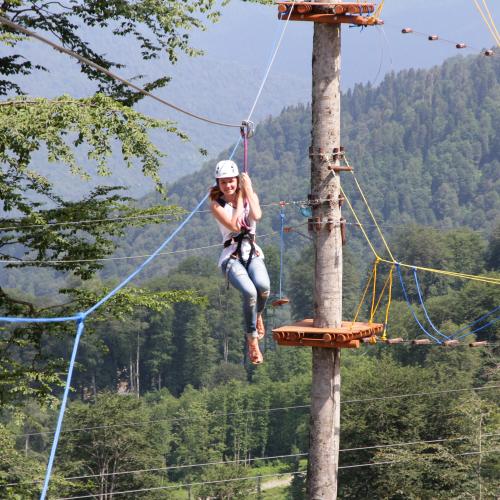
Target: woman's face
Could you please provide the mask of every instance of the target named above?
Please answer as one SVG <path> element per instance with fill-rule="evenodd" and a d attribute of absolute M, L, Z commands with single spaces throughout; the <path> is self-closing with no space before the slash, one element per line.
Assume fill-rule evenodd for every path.
<path fill-rule="evenodd" d="M 230 177 L 228 178 L 224 178 L 218 179 L 219 187 L 222 193 L 227 196 L 231 196 L 235 194 L 238 187 L 238 178 L 236 177 Z"/>

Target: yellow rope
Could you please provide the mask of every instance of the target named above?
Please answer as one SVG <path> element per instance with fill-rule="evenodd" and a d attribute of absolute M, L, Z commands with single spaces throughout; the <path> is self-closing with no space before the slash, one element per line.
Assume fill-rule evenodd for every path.
<path fill-rule="evenodd" d="M 381 261 L 390 264 L 397 264 L 403 267 L 441 274 L 458 278 L 465 279 L 493 284 L 500 285 L 500 278 L 489 277 L 485 276 L 477 275 L 473 275 L 438 269 L 420 266 L 411 265 L 399 262 L 392 261 L 385 259 L 381 259 Z"/>
<path fill-rule="evenodd" d="M 373 16 L 374 17 L 377 19 L 381 18 L 380 17 L 384 6 L 385 0 L 381 0 Z"/>
<path fill-rule="evenodd" d="M 484 7 L 490 21 L 490 23 L 494 30 L 497 38 L 497 41 L 500 40 L 500 35 L 497 28 L 496 27 L 495 23 L 489 8 L 486 2 L 486 0 L 482 0 Z"/>
<path fill-rule="evenodd" d="M 490 25 L 487 18 L 486 17 L 477 0 L 472 0 L 477 9 L 487 26 L 494 39 L 498 46 L 500 46 L 500 40 L 497 36 L 494 29 Z"/>
<path fill-rule="evenodd" d="M 380 18 L 383 8 L 385 1 L 386 0 L 381 0 L 378 6 L 373 15 L 367 18 L 367 20 L 368 24 L 372 25 L 377 23 L 377 22 Z"/>
<path fill-rule="evenodd" d="M 354 325 L 354 324 L 357 320 L 361 309 L 365 299 L 367 292 L 369 288 L 374 275 L 375 265 L 375 263 L 372 269 L 372 273 L 367 283 L 359 303 L 352 323 L 351 326 L 351 331 Z"/>
<path fill-rule="evenodd" d="M 357 223 L 373 253 L 374 255 L 377 259 L 381 260 L 369 238 L 360 220 L 344 190 L 340 187 L 341 192 L 343 195 L 350 208 Z"/>
<path fill-rule="evenodd" d="M 389 314 L 392 298 L 392 292 L 393 276 L 394 264 L 391 268 L 389 275 L 389 285 L 388 300 L 386 310 L 384 325 L 384 329 L 383 334 L 381 338 L 384 342 L 387 338 L 387 329 Z"/>
<path fill-rule="evenodd" d="M 370 215 L 382 240 L 387 251 L 392 260 L 395 261 L 395 259 L 390 249 L 381 229 L 377 222 L 372 210 L 364 193 L 355 175 L 353 170 L 351 170 L 353 177 L 359 192 L 360 193 Z"/>
<path fill-rule="evenodd" d="M 391 273 L 389 273 L 389 274 L 385 281 L 382 289 L 380 293 L 372 315 L 369 322 L 372 323 L 383 297 L 384 293 L 391 278 Z"/>
<path fill-rule="evenodd" d="M 376 296 L 377 274 L 377 269 L 379 261 L 379 259 L 376 259 L 374 264 L 373 273 L 373 284 L 372 297 L 370 313 L 370 318 L 369 323 L 372 323 L 373 318 L 375 314 L 375 304 Z"/>

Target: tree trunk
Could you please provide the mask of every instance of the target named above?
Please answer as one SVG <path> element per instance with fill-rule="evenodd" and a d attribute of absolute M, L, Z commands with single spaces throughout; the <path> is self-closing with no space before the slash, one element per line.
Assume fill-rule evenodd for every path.
<path fill-rule="evenodd" d="M 314 32 L 312 67 L 312 133 L 311 160 L 311 200 L 313 204 L 313 220 L 319 223 L 313 225 L 313 237 L 315 244 L 314 323 L 316 327 L 339 327 L 342 320 L 342 246 L 340 230 L 340 209 L 339 204 L 340 180 L 329 167 L 333 165 L 331 158 L 332 150 L 340 147 L 340 58 L 341 32 L 340 25 L 314 24 Z M 337 483 L 340 423 L 340 349 L 313 348 L 310 442 L 308 469 L 308 498 L 313 499 L 325 499 L 332 500 L 337 497 Z"/>

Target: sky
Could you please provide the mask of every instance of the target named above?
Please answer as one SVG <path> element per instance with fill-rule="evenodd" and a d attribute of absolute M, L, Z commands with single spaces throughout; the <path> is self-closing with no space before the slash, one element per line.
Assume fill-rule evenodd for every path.
<path fill-rule="evenodd" d="M 382 14 L 385 25 L 381 28 L 350 28 L 344 25 L 342 36 L 342 66 L 343 70 L 342 83 L 344 88 L 351 87 L 355 83 L 375 80 L 382 59 L 382 66 L 378 80 L 388 71 L 412 67 L 430 67 L 459 52 L 463 54 L 478 53 L 481 48 L 494 46 L 494 40 L 476 9 L 472 0 L 386 0 Z M 257 68 L 265 66 L 271 49 L 284 22 L 277 19 L 275 6 L 262 6 L 234 0 L 225 8 L 220 22 L 211 26 L 207 32 L 195 36 L 194 40 L 207 49 L 207 57 L 241 62 Z M 290 72 L 309 75 L 312 43 L 312 22 L 290 22 L 287 28 L 278 57 L 273 67 L 276 72 Z M 453 44 L 442 42 L 429 42 L 424 36 L 400 34 L 403 27 L 410 27 L 419 32 L 439 35 L 443 38 L 468 44 L 472 48 L 458 51 Z M 487 0 L 494 19 L 500 27 L 500 0 Z"/>

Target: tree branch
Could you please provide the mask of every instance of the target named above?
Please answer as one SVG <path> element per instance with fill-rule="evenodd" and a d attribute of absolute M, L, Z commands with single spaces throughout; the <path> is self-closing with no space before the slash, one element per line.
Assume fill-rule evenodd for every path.
<path fill-rule="evenodd" d="M 35 316 L 36 314 L 36 310 L 33 304 L 30 302 L 25 301 L 20 299 L 16 299 L 10 296 L 0 287 L 0 295 L 4 300 L 13 304 L 23 305 L 27 307 L 29 311 L 30 315 Z"/>

